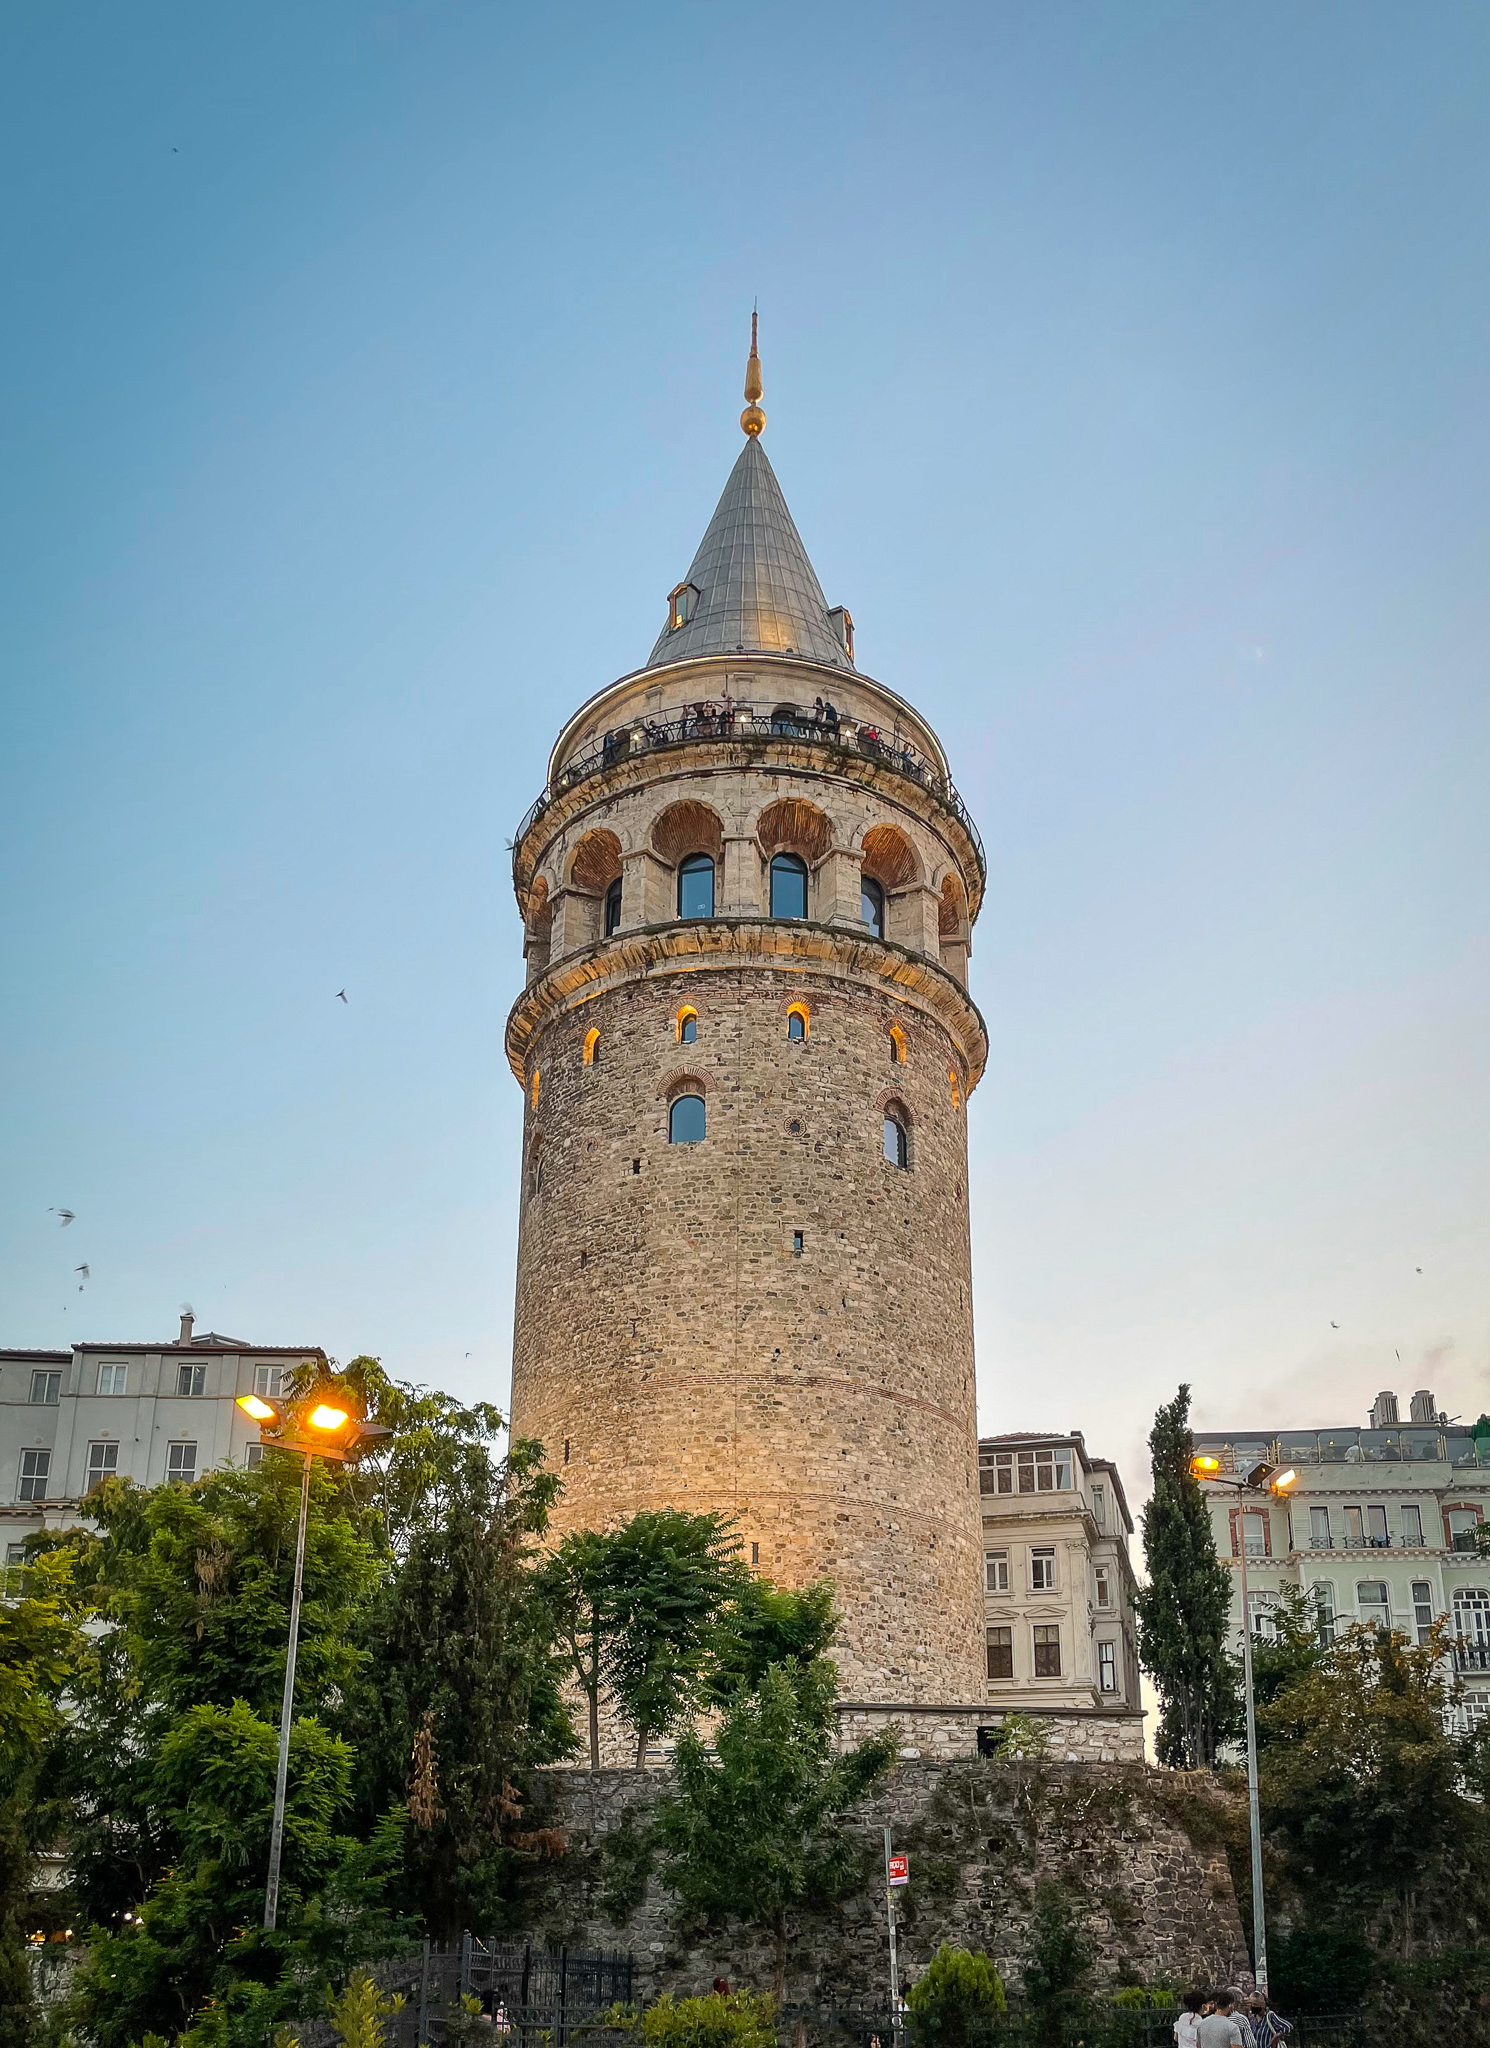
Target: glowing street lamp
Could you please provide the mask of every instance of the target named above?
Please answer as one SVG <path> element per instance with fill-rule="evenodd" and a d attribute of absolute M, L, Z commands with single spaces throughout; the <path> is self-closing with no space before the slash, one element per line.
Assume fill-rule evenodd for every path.
<path fill-rule="evenodd" d="M 343 1463 L 371 1444 L 389 1439 L 392 1430 L 354 1417 L 351 1409 L 340 1404 L 343 1390 L 321 1383 L 293 1403 L 249 1394 L 238 1396 L 236 1405 L 259 1424 L 262 1445 L 302 1453 L 303 1464 L 288 1647 L 280 1722 L 276 1784 L 263 1924 L 268 1932 L 276 1927 L 287 1782 L 288 1754 L 301 1609 L 311 1467 L 314 1457 Z M 338 1400 L 323 1398 L 334 1393 Z"/>
<path fill-rule="evenodd" d="M 1250 1614 L 1246 1560 L 1245 1516 L 1241 1515 L 1238 1535 L 1241 1587 L 1245 1716 L 1251 1849 L 1255 1974 L 1258 1991 L 1265 1998 L 1269 1995 L 1263 1883 Z M 1202 1483 L 1231 1487 L 1241 1497 L 1248 1492 L 1282 1497 L 1297 1480 L 1297 1470 L 1260 1463 L 1240 1478 L 1223 1477 L 1220 1458 L 1199 1452 L 1191 1457 L 1191 1473 Z"/>

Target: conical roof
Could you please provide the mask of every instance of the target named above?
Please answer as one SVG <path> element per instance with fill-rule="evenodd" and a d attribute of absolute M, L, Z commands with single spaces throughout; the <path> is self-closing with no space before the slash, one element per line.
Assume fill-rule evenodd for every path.
<path fill-rule="evenodd" d="M 700 656 L 745 652 L 789 653 L 845 668 L 851 666 L 815 574 L 757 433 L 752 432 L 741 452 L 684 581 L 700 593 L 685 624 L 663 630 L 646 665 L 652 667 Z"/>

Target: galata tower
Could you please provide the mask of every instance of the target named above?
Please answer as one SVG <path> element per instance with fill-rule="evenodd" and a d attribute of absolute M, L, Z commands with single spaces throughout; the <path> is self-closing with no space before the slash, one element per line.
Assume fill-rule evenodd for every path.
<path fill-rule="evenodd" d="M 727 1512 L 753 1565 L 784 1586 L 831 1576 L 845 1618 L 837 1652 L 843 1698 L 874 1703 L 974 1702 L 985 1694 L 965 1106 L 986 1062 L 986 1030 L 966 987 L 970 934 L 985 882 L 982 850 L 935 733 L 906 701 L 858 669 L 850 613 L 827 604 L 762 444 L 761 371 L 753 332 L 741 423 L 746 441 L 646 664 L 590 696 L 558 733 L 543 792 L 516 833 L 513 879 L 525 929 L 526 987 L 510 1013 L 505 1048 L 526 1100 L 512 1392 L 513 1434 L 539 1438 L 564 1480 L 557 1529 L 604 1527 L 647 1507 Z"/>

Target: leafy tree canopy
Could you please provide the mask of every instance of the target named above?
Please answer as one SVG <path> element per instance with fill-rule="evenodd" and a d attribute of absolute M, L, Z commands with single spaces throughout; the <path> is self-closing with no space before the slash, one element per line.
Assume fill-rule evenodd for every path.
<path fill-rule="evenodd" d="M 704 1693 L 710 1704 L 725 1706 L 737 1691 L 755 1691 L 769 1666 L 791 1659 L 806 1667 L 829 1651 L 838 1627 L 834 1583 L 826 1578 L 799 1590 L 779 1588 L 755 1573 L 737 1572 L 733 1590 L 720 1618 L 712 1648 L 713 1664 Z"/>

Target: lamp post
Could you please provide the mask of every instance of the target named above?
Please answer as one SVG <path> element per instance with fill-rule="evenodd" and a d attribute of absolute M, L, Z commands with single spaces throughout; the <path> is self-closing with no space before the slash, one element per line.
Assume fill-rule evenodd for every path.
<path fill-rule="evenodd" d="M 266 1932 L 276 1928 L 286 1799 L 288 1758 L 302 1598 L 311 1468 L 314 1456 L 341 1463 L 370 1443 L 391 1437 L 391 1429 L 355 1418 L 349 1408 L 340 1404 L 348 1397 L 343 1390 L 320 1384 L 292 1405 L 250 1394 L 237 1397 L 237 1405 L 260 1424 L 260 1440 L 263 1446 L 302 1453 L 303 1460 L 289 1634 L 280 1721 L 276 1782 L 263 1922 Z"/>
<path fill-rule="evenodd" d="M 1239 1512 L 1237 1545 L 1240 1562 L 1244 1692 L 1254 1936 L 1254 1974 L 1259 1994 L 1268 1997 L 1268 1979 L 1251 1634 L 1247 1571 L 1245 1515 Z M 1282 1497 L 1298 1476 L 1292 1468 L 1282 1470 L 1265 1463 L 1254 1467 L 1242 1478 L 1223 1478 L 1218 1457 L 1199 1454 L 1192 1457 L 1191 1472 L 1204 1483 L 1232 1488 L 1240 1500 L 1247 1494 Z"/>

